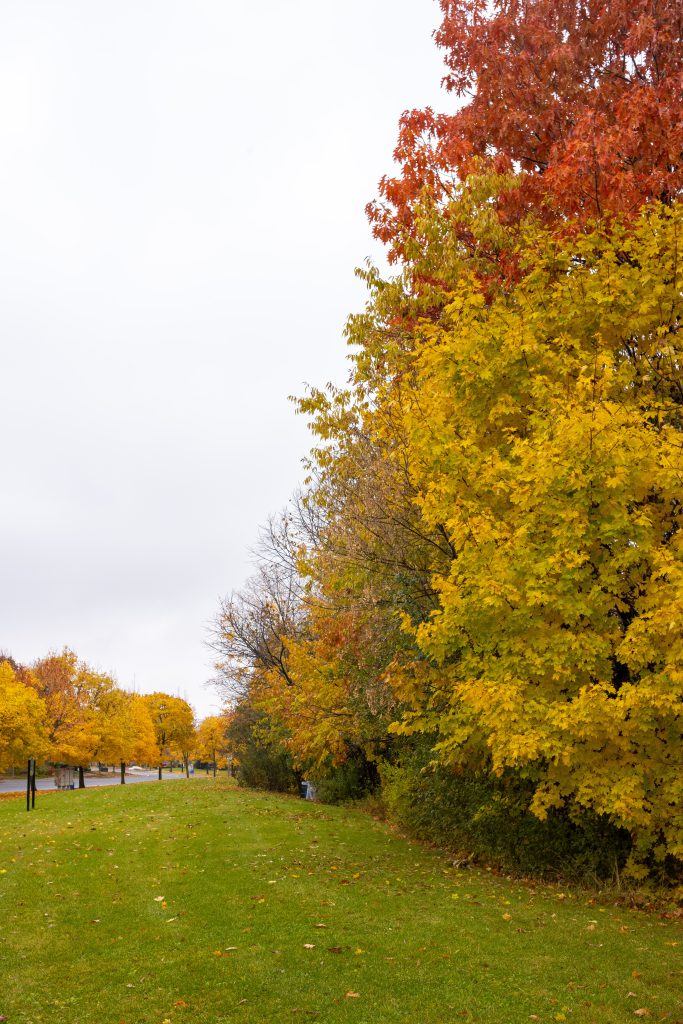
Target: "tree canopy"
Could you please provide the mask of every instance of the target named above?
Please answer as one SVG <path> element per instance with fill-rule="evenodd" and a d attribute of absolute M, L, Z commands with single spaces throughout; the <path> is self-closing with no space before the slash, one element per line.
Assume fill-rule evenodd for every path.
<path fill-rule="evenodd" d="M 305 492 L 285 514 L 276 574 L 271 549 L 259 552 L 255 579 L 223 607 L 213 638 L 238 708 L 249 707 L 255 735 L 280 744 L 300 767 L 325 777 L 356 758 L 383 768 L 427 744 L 429 769 L 487 777 L 527 795 L 530 815 L 602 822 L 630 837 L 629 871 L 683 863 L 682 765 L 683 653 L 679 613 L 683 592 L 680 528 L 683 473 L 680 264 L 683 91 L 680 6 L 672 1 L 599 4 L 540 0 L 441 0 L 443 22 L 435 37 L 449 67 L 444 86 L 458 104 L 448 113 L 410 110 L 400 119 L 396 174 L 381 179 L 379 199 L 367 208 L 375 234 L 386 242 L 397 273 L 388 279 L 371 266 L 362 272 L 370 292 L 366 310 L 349 318 L 350 374 L 345 388 L 312 389 L 297 403 L 315 435 Z M 272 593 L 288 595 L 286 615 Z"/>

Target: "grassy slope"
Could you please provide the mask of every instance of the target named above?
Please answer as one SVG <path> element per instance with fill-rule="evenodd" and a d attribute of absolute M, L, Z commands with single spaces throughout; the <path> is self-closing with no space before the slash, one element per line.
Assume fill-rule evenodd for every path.
<path fill-rule="evenodd" d="M 484 1024 L 515 1024 L 532 1020 L 604 1024 L 637 1020 L 634 1010 L 648 1008 L 652 1020 L 683 1021 L 680 925 L 643 912 L 592 905 L 586 897 L 546 887 L 533 889 L 480 872 L 451 870 L 440 855 L 400 839 L 361 815 L 292 799 L 235 791 L 218 782 L 200 780 L 51 795 L 29 816 L 18 799 L 0 803 L 0 954 L 0 1012 L 12 1024 L 210 1024 L 310 1020 L 375 1024 L 475 1021 Z"/>

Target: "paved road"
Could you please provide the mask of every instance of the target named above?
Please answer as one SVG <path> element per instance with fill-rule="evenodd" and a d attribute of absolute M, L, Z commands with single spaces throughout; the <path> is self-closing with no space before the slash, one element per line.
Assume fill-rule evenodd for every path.
<path fill-rule="evenodd" d="M 120 773 L 107 772 L 95 775 L 86 774 L 85 779 L 86 788 L 97 786 L 120 784 Z M 26 778 L 16 778 L 0 779 L 0 793 L 26 791 Z M 141 782 L 152 782 L 158 780 L 158 771 L 152 772 L 126 773 L 126 785 Z M 54 778 L 37 778 L 36 783 L 37 790 L 52 790 L 56 788 Z M 178 772 L 174 773 L 163 772 L 163 780 L 176 780 L 186 778 Z M 76 787 L 78 783 L 77 773 L 74 774 Z"/>

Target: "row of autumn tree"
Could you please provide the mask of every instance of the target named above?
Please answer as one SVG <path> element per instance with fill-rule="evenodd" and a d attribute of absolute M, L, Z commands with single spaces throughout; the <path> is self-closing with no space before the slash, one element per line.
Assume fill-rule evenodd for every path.
<path fill-rule="evenodd" d="M 94 670 L 66 648 L 62 653 L 51 653 L 27 666 L 17 664 L 11 657 L 0 654 L 0 771 L 26 767 L 28 758 L 78 767 L 80 787 L 84 785 L 83 772 L 94 762 L 120 765 L 124 779 L 126 765 L 136 763 L 157 766 L 170 759 L 182 760 L 187 771 L 190 757 L 197 756 L 214 763 L 225 754 L 226 720 L 220 716 L 205 718 L 197 730 L 193 709 L 184 699 L 159 692 L 143 696 L 122 690 L 110 675 Z"/>
<path fill-rule="evenodd" d="M 595 852 L 597 870 L 680 872 L 683 861 L 683 477 L 682 266 L 683 96 L 681 7 L 673 0 L 440 0 L 444 20 L 435 37 L 447 62 L 446 90 L 459 101 L 450 114 L 411 110 L 401 119 L 396 176 L 382 179 L 379 200 L 367 209 L 376 235 L 385 242 L 397 273 L 388 278 L 371 266 L 361 273 L 370 291 L 367 309 L 347 322 L 351 369 L 347 387 L 312 390 L 298 404 L 316 435 L 304 490 L 263 533 L 254 578 L 219 609 L 213 638 L 223 685 L 232 696 L 243 747 L 282 757 L 337 792 L 381 780 L 389 807 L 424 835 L 478 850 L 513 835 L 518 846 L 543 847 L 552 862 L 562 844 Z"/>

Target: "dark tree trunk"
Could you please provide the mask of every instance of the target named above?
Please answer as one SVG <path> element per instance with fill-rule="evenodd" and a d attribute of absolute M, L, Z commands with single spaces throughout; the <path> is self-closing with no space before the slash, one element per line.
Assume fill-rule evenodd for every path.
<path fill-rule="evenodd" d="M 125 766 L 126 768 L 125 762 L 122 761 L 120 764 L 120 768 L 121 782 L 122 785 L 125 784 Z"/>
<path fill-rule="evenodd" d="M 81 789 L 85 788 L 84 774 L 84 770 L 83 766 L 78 766 L 78 788 Z"/>
<path fill-rule="evenodd" d="M 161 781 L 162 779 L 162 768 L 161 763 L 158 768 L 158 780 Z"/>
<path fill-rule="evenodd" d="M 186 777 L 189 779 L 189 757 L 185 755 L 183 759 L 184 761 Z"/>
<path fill-rule="evenodd" d="M 214 749 L 213 754 L 213 776 L 215 779 L 217 771 L 216 757 L 216 753 Z"/>

